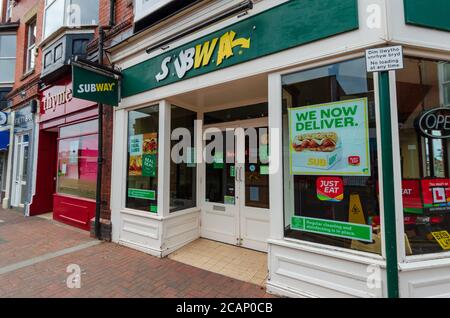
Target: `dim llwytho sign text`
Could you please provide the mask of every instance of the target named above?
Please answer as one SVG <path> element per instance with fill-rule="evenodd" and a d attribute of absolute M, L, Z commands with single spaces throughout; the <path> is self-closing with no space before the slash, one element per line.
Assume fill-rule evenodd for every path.
<path fill-rule="evenodd" d="M 366 50 L 366 62 L 367 72 L 378 72 L 402 69 L 404 68 L 403 55 L 403 48 L 400 46 L 394 46 L 390 47 L 387 47 L 370 49 Z"/>

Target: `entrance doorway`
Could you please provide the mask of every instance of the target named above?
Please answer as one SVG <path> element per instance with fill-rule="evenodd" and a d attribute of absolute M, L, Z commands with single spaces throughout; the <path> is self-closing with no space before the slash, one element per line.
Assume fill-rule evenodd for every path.
<path fill-rule="evenodd" d="M 27 194 L 28 163 L 29 153 L 29 134 L 21 134 L 15 136 L 14 158 L 13 179 L 12 192 L 11 205 L 14 207 L 18 207 L 23 208 L 24 206 Z"/>
<path fill-rule="evenodd" d="M 267 240 L 269 236 L 269 180 L 267 156 L 268 152 L 268 123 L 267 118 L 258 118 L 259 119 L 244 120 L 222 123 L 204 127 L 204 135 L 207 139 L 204 143 L 204 150 L 208 153 L 210 147 L 215 143 L 215 151 L 211 151 L 213 160 L 204 164 L 201 170 L 201 181 L 204 188 L 204 196 L 202 201 L 201 224 L 201 237 L 260 251 L 267 252 Z M 222 149 L 218 149 L 215 139 L 219 136 L 223 140 Z M 234 147 L 230 147 L 229 142 L 234 140 Z"/>

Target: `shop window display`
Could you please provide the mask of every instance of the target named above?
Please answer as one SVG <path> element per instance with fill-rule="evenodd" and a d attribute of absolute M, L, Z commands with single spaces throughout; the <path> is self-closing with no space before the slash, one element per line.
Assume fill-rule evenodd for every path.
<path fill-rule="evenodd" d="M 145 211 L 151 213 L 157 213 L 158 168 L 158 139 L 159 117 L 159 106 L 155 105 L 134 111 L 129 111 L 128 126 L 128 139 L 127 182 L 126 205 L 127 208 L 135 209 Z"/>
<path fill-rule="evenodd" d="M 450 64 L 445 62 L 406 58 L 405 63 L 405 69 L 397 71 L 396 78 L 401 165 L 402 175 L 402 186 L 406 250 L 407 255 L 413 255 L 434 253 L 450 251 L 450 167 L 449 162 L 450 138 L 450 115 L 448 95 L 450 78 Z"/>
<path fill-rule="evenodd" d="M 194 149 L 195 139 L 195 133 L 194 124 L 197 117 L 197 113 L 175 106 L 171 106 L 171 129 L 172 133 L 177 132 L 177 128 L 182 128 L 185 132 L 189 131 L 189 136 L 181 135 L 172 136 L 171 145 L 171 149 L 177 152 L 173 154 L 170 167 L 170 212 L 173 212 L 188 209 L 196 206 L 196 165 L 194 156 L 196 155 Z M 177 147 L 181 138 L 190 138 L 190 140 L 182 140 L 191 146 L 186 153 Z M 176 162 L 172 159 L 177 159 Z"/>
<path fill-rule="evenodd" d="M 97 120 L 92 120 L 68 126 L 62 127 L 59 133 L 60 138 L 58 144 L 58 168 L 57 193 L 74 196 L 81 198 L 95 199 L 96 195 L 97 162 L 98 152 Z"/>
<path fill-rule="evenodd" d="M 366 73 L 364 59 L 357 59 L 282 76 L 283 102 L 283 149 L 285 237 L 373 253 L 381 254 L 381 235 L 379 198 L 377 193 L 378 181 L 378 167 L 373 75 Z"/>

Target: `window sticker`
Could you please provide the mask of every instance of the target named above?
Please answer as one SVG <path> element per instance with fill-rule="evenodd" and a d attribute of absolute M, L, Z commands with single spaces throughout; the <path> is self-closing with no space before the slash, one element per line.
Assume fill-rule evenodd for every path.
<path fill-rule="evenodd" d="M 441 231 L 437 232 L 433 232 L 431 233 L 436 240 L 442 248 L 444 250 L 450 250 L 450 234 L 447 232 L 449 231 Z"/>
<path fill-rule="evenodd" d="M 344 198 L 344 186 L 343 179 L 339 177 L 319 177 L 316 182 L 317 198 L 322 201 L 341 202 Z"/>
<path fill-rule="evenodd" d="M 235 203 L 235 197 L 233 196 L 224 196 L 224 203 L 228 205 L 234 205 Z"/>
<path fill-rule="evenodd" d="M 136 189 L 129 188 L 128 191 L 128 197 L 133 198 L 148 200 L 156 200 L 156 192 L 152 190 Z"/>
<path fill-rule="evenodd" d="M 230 167 L 230 177 L 235 177 L 235 166 L 233 165 L 231 166 Z"/>
<path fill-rule="evenodd" d="M 290 166 L 291 175 L 329 175 L 352 176 L 370 176 L 368 104 L 367 98 L 366 98 L 293 108 L 289 108 Z"/>
<path fill-rule="evenodd" d="M 423 201 L 425 209 L 430 212 L 443 212 L 450 211 L 450 179 L 421 179 Z"/>

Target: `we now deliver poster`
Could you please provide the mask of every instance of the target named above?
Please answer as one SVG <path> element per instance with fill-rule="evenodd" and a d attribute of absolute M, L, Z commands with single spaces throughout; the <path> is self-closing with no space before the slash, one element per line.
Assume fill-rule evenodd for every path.
<path fill-rule="evenodd" d="M 370 176 L 368 105 L 367 98 L 350 100 L 317 105 L 292 108 L 288 109 L 289 123 L 290 151 L 290 169 L 292 175 L 329 175 L 352 176 Z"/>

